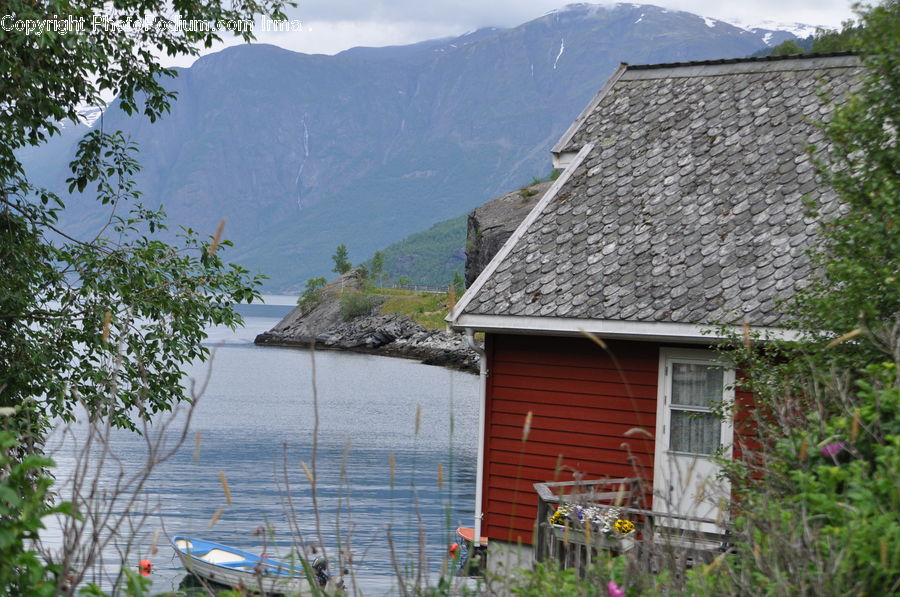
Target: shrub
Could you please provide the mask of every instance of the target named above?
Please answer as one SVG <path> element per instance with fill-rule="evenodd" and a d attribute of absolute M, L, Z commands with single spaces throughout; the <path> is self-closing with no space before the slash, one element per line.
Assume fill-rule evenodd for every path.
<path fill-rule="evenodd" d="M 327 282 L 324 277 L 309 278 L 306 283 L 306 287 L 304 291 L 298 299 L 297 303 L 303 312 L 307 312 L 313 309 L 321 302 L 323 295 L 323 290 Z"/>
<path fill-rule="evenodd" d="M 348 321 L 358 317 L 369 315 L 383 302 L 383 298 L 379 296 L 360 292 L 350 291 L 352 292 L 345 292 L 341 297 L 341 315 L 344 320 Z"/>
<path fill-rule="evenodd" d="M 44 517 L 57 512 L 69 513 L 71 504 L 63 503 L 54 507 L 50 506 L 48 497 L 53 481 L 45 471 L 54 464 L 50 460 L 32 453 L 19 460 L 12 454 L 19 442 L 13 433 L 0 430 L 0 590 L 5 594 L 18 595 L 51 596 L 56 594 L 59 566 L 45 563 L 32 547 L 38 539 L 38 533 L 44 526 L 42 521 Z"/>

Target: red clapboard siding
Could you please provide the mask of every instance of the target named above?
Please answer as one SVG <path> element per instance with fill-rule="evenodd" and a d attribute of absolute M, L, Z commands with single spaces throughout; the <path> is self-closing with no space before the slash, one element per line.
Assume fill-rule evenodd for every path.
<path fill-rule="evenodd" d="M 569 419 L 547 416 L 543 416 L 533 410 L 532 429 L 560 430 L 565 431 L 572 429 L 572 423 Z M 498 425 L 511 425 L 517 427 L 521 434 L 521 426 L 524 413 L 506 413 L 499 409 L 494 411 L 494 422 Z M 634 429 L 633 425 L 623 424 L 618 424 L 610 422 L 607 426 L 613 437 L 620 438 L 624 437 L 626 433 Z M 653 428 L 651 427 L 647 430 L 652 432 Z"/>
<path fill-rule="evenodd" d="M 629 441 L 620 436 L 613 436 L 590 434 L 580 426 L 576 426 L 576 422 L 570 422 L 572 431 L 542 430 L 533 426 L 528 437 L 528 443 L 555 445 L 576 445 L 601 450 L 611 450 L 618 454 L 624 441 Z M 519 440 L 522 432 L 521 425 L 517 427 L 495 425 L 493 437 L 497 439 L 508 439 Z M 646 450 L 645 445 L 636 445 L 632 448 L 636 450 Z M 642 441 L 641 444 L 647 443 Z"/>
<path fill-rule="evenodd" d="M 485 434 L 486 465 L 483 501 L 483 533 L 497 540 L 531 542 L 537 499 L 532 483 L 548 481 L 570 481 L 577 477 L 592 479 L 636 476 L 636 465 L 644 477 L 651 481 L 653 458 L 657 391 L 658 345 L 650 342 L 609 342 L 609 351 L 604 351 L 588 339 L 501 335 L 489 334 L 487 340 L 488 364 L 486 429 Z M 523 442 L 523 426 L 528 412 L 532 413 L 530 432 Z"/>
<path fill-rule="evenodd" d="M 752 411 L 755 407 L 752 393 L 743 388 L 738 387 L 735 392 L 734 427 L 735 434 L 733 456 L 736 460 L 748 457 L 761 447 L 757 435 L 757 427 L 756 422 L 752 415 Z M 738 378 L 742 378 L 742 372 L 738 373 Z"/>
<path fill-rule="evenodd" d="M 606 369 L 598 369 L 594 367 L 580 367 L 561 365 L 548 366 L 547 375 L 556 375 L 556 379 L 596 381 L 620 384 L 626 379 L 631 385 L 642 384 L 654 386 L 657 380 L 655 374 L 640 370 L 627 370 L 617 371 Z M 514 362 L 505 362 L 501 361 L 493 368 L 492 373 L 496 375 L 509 375 L 517 377 L 531 377 L 534 372 L 533 365 Z M 547 379 L 554 379 L 552 376 Z"/>
<path fill-rule="evenodd" d="M 615 422 L 634 425 L 636 420 L 634 413 L 647 413 L 655 409 L 656 401 L 622 400 L 606 400 L 601 396 L 592 402 L 582 402 L 581 397 L 562 392 L 544 394 L 545 400 L 553 400 L 553 402 L 540 401 L 528 391 L 509 392 L 502 388 L 494 393 L 498 411 L 525 414 L 530 411 L 536 416 L 543 416 L 580 421 L 594 421 Z M 645 428 L 652 428 L 656 421 L 645 414 L 640 417 Z"/>

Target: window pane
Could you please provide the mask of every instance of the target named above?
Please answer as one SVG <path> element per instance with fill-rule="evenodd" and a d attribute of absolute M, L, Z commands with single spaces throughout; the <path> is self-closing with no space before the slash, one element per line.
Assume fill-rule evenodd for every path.
<path fill-rule="evenodd" d="M 714 415 L 707 413 L 700 413 L 688 411 L 681 411 L 672 409 L 671 414 L 670 450 L 700 454 L 711 454 L 719 447 L 722 421 Z"/>
<path fill-rule="evenodd" d="M 710 407 L 722 400 L 724 387 L 724 369 L 718 366 L 684 363 L 672 363 L 672 405 Z"/>

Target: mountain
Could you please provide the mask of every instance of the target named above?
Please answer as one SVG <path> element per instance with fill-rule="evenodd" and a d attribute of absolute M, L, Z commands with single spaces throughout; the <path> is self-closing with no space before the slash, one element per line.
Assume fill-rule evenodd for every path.
<path fill-rule="evenodd" d="M 330 257 L 338 243 L 346 243 L 355 262 L 363 261 L 379 248 L 440 221 L 455 217 L 549 170 L 548 150 L 620 61 L 647 63 L 746 56 L 768 44 L 773 32 L 748 30 L 692 14 L 637 4 L 593 5 L 577 3 L 511 29 L 486 28 L 455 38 L 384 48 L 354 48 L 333 56 L 299 54 L 268 45 L 238 46 L 202 57 L 167 85 L 179 95 L 171 113 L 155 124 L 127 116 L 112 105 L 93 126 L 127 130 L 142 149 L 140 183 L 147 205 L 164 204 L 172 222 L 212 234 L 221 218 L 227 218 L 226 236 L 237 244 L 228 257 L 271 276 L 269 290 L 298 290 L 306 278 L 330 271 Z M 71 126 L 49 146 L 22 155 L 35 181 L 61 190 L 74 139 L 86 126 Z M 64 225 L 75 234 L 90 234 L 107 218 L 94 202 L 77 196 L 69 200 Z"/>

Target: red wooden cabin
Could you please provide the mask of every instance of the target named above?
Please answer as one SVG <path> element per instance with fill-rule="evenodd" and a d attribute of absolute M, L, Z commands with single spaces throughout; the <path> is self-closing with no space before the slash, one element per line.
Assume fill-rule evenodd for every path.
<path fill-rule="evenodd" d="M 805 215 L 804 198 L 818 201 L 826 215 L 835 207 L 832 193 L 818 185 L 806 145 L 823 139 L 813 120 L 826 118 L 831 108 L 820 101 L 820 90 L 840 97 L 852 86 L 859 61 L 852 55 L 834 55 L 621 66 L 553 148 L 554 163 L 564 172 L 475 281 L 447 319 L 456 329 L 486 333 L 476 533 L 494 540 L 531 543 L 536 511 L 535 482 L 643 476 L 647 483 L 643 508 L 715 519 L 730 491 L 715 479 L 714 450 L 734 451 L 733 421 L 710 412 L 720 403 L 734 401 L 734 372 L 711 348 L 716 342 L 718 325 L 748 326 L 762 335 L 786 334 L 779 305 L 811 274 L 805 250 L 815 241 L 816 224 Z M 738 396 L 739 402 L 752 403 L 750 395 Z M 530 428 L 522 439 L 529 412 Z"/>

